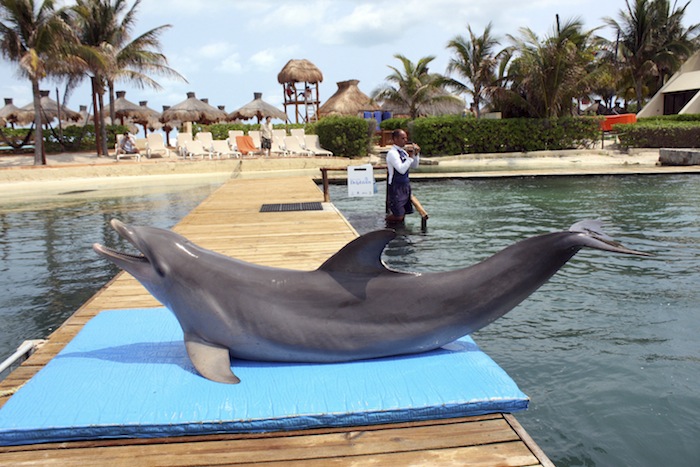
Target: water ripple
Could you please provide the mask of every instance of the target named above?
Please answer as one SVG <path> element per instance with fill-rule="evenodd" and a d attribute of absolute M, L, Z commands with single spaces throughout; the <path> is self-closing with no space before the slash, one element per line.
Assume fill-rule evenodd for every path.
<path fill-rule="evenodd" d="M 482 260 L 522 238 L 563 229 L 584 218 L 603 220 L 606 232 L 629 247 L 654 254 L 651 258 L 633 257 L 583 249 L 544 286 L 507 315 L 475 334 L 475 341 L 515 379 L 532 400 L 530 409 L 517 417 L 558 466 L 602 465 L 694 465 L 700 456 L 698 420 L 700 416 L 699 330 L 700 276 L 700 177 L 668 176 L 494 179 L 414 183 L 414 191 L 430 214 L 427 234 L 421 234 L 412 218 L 401 239 L 388 245 L 384 261 L 405 270 L 440 271 L 462 268 Z M 331 198 L 361 234 L 382 225 L 383 195 L 370 206 L 365 199 L 348 199 L 335 190 Z M 654 433 L 654 442 L 649 444 L 649 433 Z"/>

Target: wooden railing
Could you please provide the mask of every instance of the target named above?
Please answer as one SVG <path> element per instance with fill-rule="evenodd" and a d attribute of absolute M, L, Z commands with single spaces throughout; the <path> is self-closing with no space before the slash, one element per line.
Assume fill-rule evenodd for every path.
<path fill-rule="evenodd" d="M 329 167 L 320 168 L 322 175 L 323 190 L 324 198 L 324 202 L 330 202 L 329 179 L 328 172 L 333 171 L 338 171 L 347 172 L 347 167 L 333 168 Z M 428 213 L 416 197 L 412 194 L 411 201 L 419 215 L 421 216 L 421 228 L 424 233 L 427 229 L 427 221 L 429 217 Z M 374 169 L 387 170 L 387 166 L 375 166 Z M 385 205 L 385 210 L 387 214 L 389 213 L 388 200 L 388 196 Z"/>

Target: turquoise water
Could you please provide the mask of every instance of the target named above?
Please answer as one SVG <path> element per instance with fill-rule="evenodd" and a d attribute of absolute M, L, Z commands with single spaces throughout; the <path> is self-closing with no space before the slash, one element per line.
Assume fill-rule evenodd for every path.
<path fill-rule="evenodd" d="M 532 178 L 418 183 L 413 190 L 430 213 L 427 233 L 420 232 L 420 220 L 414 215 L 386 251 L 385 260 L 398 269 L 429 272 L 465 267 L 485 258 L 521 238 L 565 228 L 584 217 L 604 220 L 608 234 L 633 248 L 653 253 L 653 258 L 629 257 L 585 249 L 521 306 L 473 336 L 480 346 L 497 361 L 531 398 L 531 408 L 516 417 L 558 466 L 695 466 L 700 458 L 700 345 L 697 334 L 700 329 L 700 176 L 648 176 L 636 177 Z M 4 291 L 0 299 L 0 359 L 7 357 L 23 340 L 45 337 L 117 273 L 117 269 L 91 252 L 94 241 L 124 249 L 108 223 L 113 216 L 132 223 L 171 227 L 214 190 L 218 183 L 178 185 L 154 191 L 135 189 L 58 196 L 50 202 L 0 205 L 0 285 Z M 346 199 L 343 186 L 332 186 L 332 199 L 361 233 L 382 227 L 383 187 L 375 198 Z"/>
<path fill-rule="evenodd" d="M 119 271 L 114 265 L 99 257 L 92 250 L 91 245 L 96 242 L 119 248 L 128 248 L 109 225 L 109 220 L 115 217 L 129 223 L 152 225 L 167 228 L 171 227 L 213 192 L 220 183 L 179 183 L 175 185 L 164 185 L 157 187 L 134 187 L 116 190 L 94 190 L 86 193 L 74 192 L 31 203 L 0 203 L 0 289 L 3 293 L 0 297 L 0 361 L 10 356 L 24 340 L 45 338 L 60 325 Z"/>
<path fill-rule="evenodd" d="M 466 267 L 525 237 L 565 229 L 580 219 L 601 219 L 608 234 L 630 247 L 655 254 L 650 258 L 616 255 L 593 250 L 581 250 L 558 274 L 511 313 L 473 335 L 479 346 L 498 362 L 531 398 L 529 411 L 518 413 L 517 418 L 557 466 L 698 466 L 700 445 L 700 301 L 700 176 L 632 176 L 628 177 L 526 178 L 414 183 L 414 192 L 430 215 L 427 233 L 420 232 L 420 219 L 413 215 L 385 251 L 384 261 L 400 270 L 430 272 Z M 377 197 L 347 199 L 345 186 L 332 186 L 331 199 L 361 233 L 383 227 L 384 190 L 381 183 Z"/>

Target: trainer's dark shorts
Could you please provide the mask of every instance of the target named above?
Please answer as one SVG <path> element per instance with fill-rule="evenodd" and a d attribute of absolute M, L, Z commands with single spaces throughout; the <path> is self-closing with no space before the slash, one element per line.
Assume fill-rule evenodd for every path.
<path fill-rule="evenodd" d="M 410 200 L 411 196 L 411 188 L 410 183 L 393 183 L 388 186 L 389 192 L 389 207 L 393 216 L 401 217 L 407 214 L 413 214 L 413 206 Z"/>
<path fill-rule="evenodd" d="M 272 141 L 269 139 L 265 138 L 261 138 L 261 148 L 264 149 L 271 149 L 272 145 L 271 146 Z"/>

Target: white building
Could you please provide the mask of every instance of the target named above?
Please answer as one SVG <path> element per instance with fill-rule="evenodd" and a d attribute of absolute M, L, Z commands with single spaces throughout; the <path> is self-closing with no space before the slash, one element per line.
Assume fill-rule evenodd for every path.
<path fill-rule="evenodd" d="M 639 117 L 647 117 L 659 115 L 686 114 L 696 114 L 700 113 L 700 50 L 689 58 L 681 67 L 657 93 L 651 100 L 637 115 Z"/>

